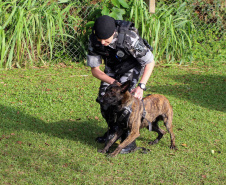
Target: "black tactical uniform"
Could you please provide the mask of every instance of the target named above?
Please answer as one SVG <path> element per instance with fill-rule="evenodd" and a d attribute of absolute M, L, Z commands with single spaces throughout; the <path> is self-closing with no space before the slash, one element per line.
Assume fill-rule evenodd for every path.
<path fill-rule="evenodd" d="M 130 91 L 135 88 L 146 64 L 153 62 L 154 58 L 150 47 L 145 40 L 140 37 L 137 30 L 133 25 L 133 23 L 126 21 L 115 21 L 116 27 L 114 37 L 111 43 L 107 46 L 103 46 L 97 39 L 97 38 L 93 32 L 90 36 L 89 45 L 87 59 L 87 65 L 91 67 L 97 67 L 101 65 L 103 59 L 105 64 L 105 68 L 104 72 L 109 76 L 115 79 L 121 83 L 131 80 L 132 82 L 130 87 Z M 101 104 L 101 98 L 105 93 L 105 91 L 109 84 L 105 82 L 101 82 L 99 90 L 99 95 L 97 101 L 101 106 L 101 112 L 103 116 L 106 120 L 110 128 L 110 132 L 105 133 L 104 137 L 97 138 L 100 142 L 105 141 L 106 136 L 112 137 L 112 135 L 115 131 L 117 129 L 115 121 L 115 115 L 112 115 L 111 106 L 106 110 L 104 110 Z M 124 139 L 127 137 L 127 134 L 121 138 Z"/>

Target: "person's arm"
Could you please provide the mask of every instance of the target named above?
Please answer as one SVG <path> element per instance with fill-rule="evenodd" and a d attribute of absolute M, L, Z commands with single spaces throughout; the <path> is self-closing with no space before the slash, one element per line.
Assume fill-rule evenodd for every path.
<path fill-rule="evenodd" d="M 143 74 L 141 78 L 140 83 L 142 83 L 146 84 L 152 73 L 153 69 L 155 65 L 155 61 L 152 61 L 152 62 L 148 64 L 145 66 Z"/>
<path fill-rule="evenodd" d="M 153 60 L 152 62 L 148 64 L 145 66 L 143 74 L 141 78 L 140 83 L 142 83 L 146 84 L 152 73 L 155 63 Z M 131 91 L 132 94 L 133 92 L 134 96 L 135 97 L 141 100 L 143 97 L 143 89 L 141 89 L 138 85 L 136 88 Z"/>
<path fill-rule="evenodd" d="M 134 48 L 129 50 L 129 51 L 134 58 L 144 67 L 145 65 L 143 74 L 141 78 L 140 83 L 142 83 L 146 84 L 151 75 L 155 64 L 154 59 L 154 57 L 149 47 L 147 47 L 144 43 L 143 39 L 135 32 L 134 31 L 134 35 L 136 35 L 136 38 L 133 39 L 131 44 L 131 48 Z M 143 97 L 143 91 L 139 86 L 137 87 L 130 92 L 133 93 L 134 97 L 135 97 L 141 100 Z"/>
<path fill-rule="evenodd" d="M 104 72 L 100 70 L 99 66 L 97 67 L 92 67 L 91 70 L 93 76 L 100 80 L 105 82 L 109 84 L 114 84 L 112 83 L 116 80 L 115 79 L 110 77 L 104 73 Z"/>

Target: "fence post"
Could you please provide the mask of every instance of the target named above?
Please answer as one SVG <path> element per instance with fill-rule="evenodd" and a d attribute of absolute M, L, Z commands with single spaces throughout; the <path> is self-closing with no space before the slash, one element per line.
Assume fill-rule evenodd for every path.
<path fill-rule="evenodd" d="M 145 0 L 145 1 L 149 8 L 149 12 L 153 14 L 155 13 L 155 0 Z"/>

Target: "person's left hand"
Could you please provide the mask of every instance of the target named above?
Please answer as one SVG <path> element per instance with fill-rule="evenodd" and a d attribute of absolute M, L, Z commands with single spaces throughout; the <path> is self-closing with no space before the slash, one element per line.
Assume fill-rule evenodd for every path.
<path fill-rule="evenodd" d="M 135 98 L 137 98 L 141 100 L 142 100 L 143 96 L 143 91 L 139 86 L 137 87 L 131 91 L 131 92 Z"/>

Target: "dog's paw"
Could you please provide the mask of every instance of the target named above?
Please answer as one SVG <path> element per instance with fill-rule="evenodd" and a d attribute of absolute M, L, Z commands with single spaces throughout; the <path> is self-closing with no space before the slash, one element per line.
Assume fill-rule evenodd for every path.
<path fill-rule="evenodd" d="M 117 155 L 113 153 L 111 153 L 107 155 L 109 156 L 107 157 L 115 157 Z"/>
<path fill-rule="evenodd" d="M 153 145 L 154 144 L 152 140 L 151 142 L 148 142 L 149 145 Z"/>
<path fill-rule="evenodd" d="M 100 149 L 96 151 L 100 152 L 98 153 L 106 153 L 108 151 Z"/>
<path fill-rule="evenodd" d="M 151 141 L 147 144 L 152 145 L 159 143 L 157 142 L 159 141 L 154 140 L 156 141 Z"/>
<path fill-rule="evenodd" d="M 170 149 L 175 150 L 177 150 L 177 147 L 174 145 L 172 145 L 171 144 Z"/>

